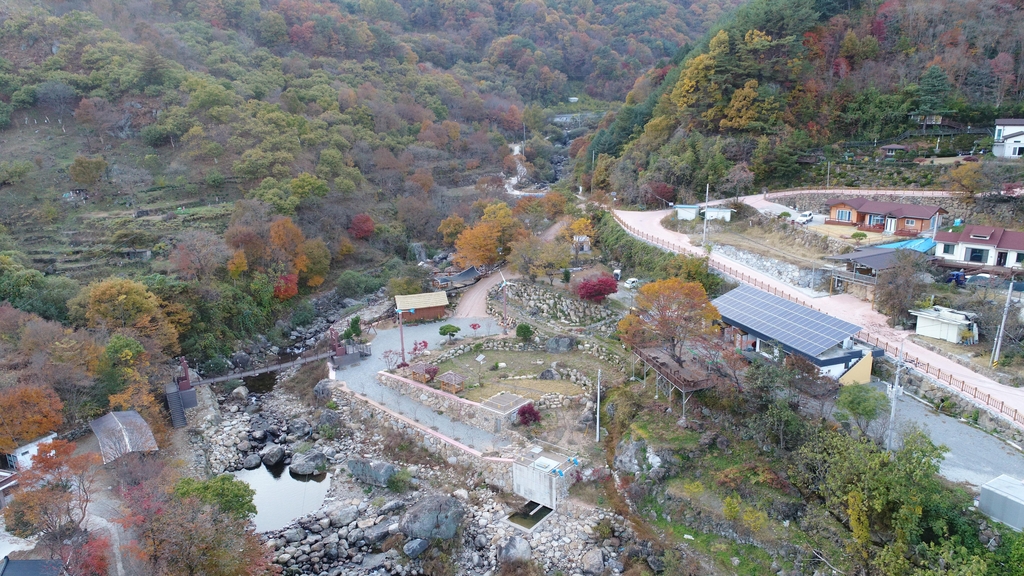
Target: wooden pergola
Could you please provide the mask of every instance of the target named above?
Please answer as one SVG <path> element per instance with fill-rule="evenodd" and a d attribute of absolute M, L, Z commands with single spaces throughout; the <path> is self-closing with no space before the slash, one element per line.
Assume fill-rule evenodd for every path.
<path fill-rule="evenodd" d="M 421 383 L 427 383 L 430 379 L 428 372 L 428 370 L 431 365 L 423 362 L 419 362 L 411 365 L 410 367 L 411 377 L 415 380 Z"/>
<path fill-rule="evenodd" d="M 437 379 L 440 383 L 440 390 L 454 394 L 463 391 L 466 377 L 453 371 L 449 371 L 437 377 Z"/>

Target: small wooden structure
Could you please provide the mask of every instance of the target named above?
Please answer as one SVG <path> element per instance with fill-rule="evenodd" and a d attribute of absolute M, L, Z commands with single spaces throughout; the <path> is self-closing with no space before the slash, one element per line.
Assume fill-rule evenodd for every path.
<path fill-rule="evenodd" d="M 442 391 L 454 394 L 458 393 L 464 390 L 464 384 L 466 377 L 452 371 L 448 371 L 436 378 L 440 383 L 440 388 Z"/>
<path fill-rule="evenodd" d="M 421 383 L 427 383 L 430 379 L 428 372 L 428 370 L 431 365 L 421 362 L 410 365 L 411 378 Z"/>

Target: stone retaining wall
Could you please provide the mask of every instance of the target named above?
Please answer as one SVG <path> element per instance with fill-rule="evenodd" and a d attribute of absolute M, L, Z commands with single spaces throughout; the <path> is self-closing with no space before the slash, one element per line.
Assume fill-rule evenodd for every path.
<path fill-rule="evenodd" d="M 515 452 L 514 446 L 509 448 L 509 454 L 501 454 L 493 456 L 478 454 L 473 450 L 460 447 L 445 441 L 439 437 L 409 423 L 354 393 L 338 385 L 333 385 L 332 391 L 335 401 L 349 403 L 354 413 L 360 413 L 364 418 L 372 418 L 380 422 L 379 428 L 382 432 L 388 429 L 393 429 L 409 435 L 418 443 L 432 453 L 441 457 L 450 465 L 461 465 L 469 467 L 481 473 L 484 481 L 488 484 L 507 490 L 512 490 L 512 477 L 511 466 Z M 449 417 L 454 416 L 446 412 Z"/>
<path fill-rule="evenodd" d="M 1024 433 L 1002 415 L 986 407 L 981 406 L 970 399 L 961 395 L 956 391 L 933 382 L 931 379 L 911 370 L 901 373 L 901 383 L 906 391 L 928 402 L 945 413 L 973 422 L 980 428 L 1002 438 L 1019 444 L 1024 442 Z M 885 380 L 891 380 L 895 368 L 894 361 L 887 356 L 876 359 L 875 370 L 880 372 Z"/>
<path fill-rule="evenodd" d="M 377 379 L 383 385 L 422 404 L 429 409 L 445 415 L 453 420 L 465 423 L 488 432 L 508 436 L 510 427 L 513 423 L 517 413 L 518 405 L 505 414 L 479 404 L 404 378 L 384 372 L 380 372 Z"/>
<path fill-rule="evenodd" d="M 975 205 L 965 203 L 956 197 L 932 197 L 893 195 L 870 195 L 869 198 L 876 201 L 889 202 L 896 202 L 905 204 L 938 206 L 950 212 L 943 217 L 944 223 L 950 224 L 956 219 L 967 219 L 974 214 Z M 827 202 L 832 199 L 850 199 L 862 196 L 855 193 L 846 193 L 833 196 L 823 194 L 808 194 L 790 195 L 774 200 L 788 206 L 792 206 L 799 212 L 810 210 L 818 214 L 829 214 L 829 208 Z M 772 200 L 770 193 L 768 200 Z"/>

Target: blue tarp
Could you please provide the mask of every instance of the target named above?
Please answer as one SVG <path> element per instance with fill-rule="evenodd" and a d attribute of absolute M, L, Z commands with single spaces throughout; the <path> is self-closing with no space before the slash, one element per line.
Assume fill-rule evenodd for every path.
<path fill-rule="evenodd" d="M 915 238 L 908 240 L 873 246 L 879 248 L 906 249 L 917 251 L 925 254 L 935 247 L 936 243 L 932 238 Z"/>

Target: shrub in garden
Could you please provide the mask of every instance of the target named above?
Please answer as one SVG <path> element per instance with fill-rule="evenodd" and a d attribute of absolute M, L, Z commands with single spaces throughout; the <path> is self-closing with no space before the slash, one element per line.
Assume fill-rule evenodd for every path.
<path fill-rule="evenodd" d="M 520 425 L 527 426 L 542 420 L 542 416 L 535 406 L 531 402 L 530 404 L 526 404 L 520 407 L 517 413 L 518 421 Z"/>

